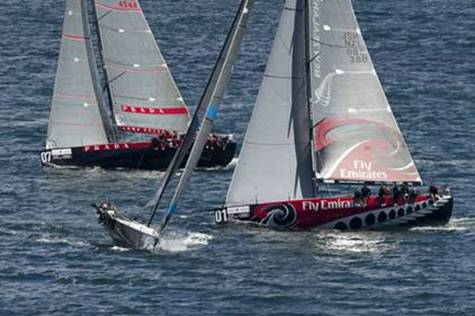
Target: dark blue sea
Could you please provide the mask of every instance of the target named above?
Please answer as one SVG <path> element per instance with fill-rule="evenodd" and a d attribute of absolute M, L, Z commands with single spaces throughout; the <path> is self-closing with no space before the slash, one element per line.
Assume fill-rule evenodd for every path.
<path fill-rule="evenodd" d="M 475 315 L 475 1 L 419 0 L 361 0 L 354 3 L 362 30 L 394 112 L 421 173 L 427 183 L 450 184 L 456 199 L 453 218 L 447 226 L 380 232 L 278 232 L 242 226 L 217 227 L 209 213 L 193 211 L 223 203 L 233 168 L 197 171 L 176 216 L 169 227 L 162 249 L 152 252 L 133 251 L 113 246 L 109 237 L 99 225 L 90 204 L 108 195 L 127 214 L 140 215 L 143 206 L 151 196 L 161 175 L 157 172 L 41 169 L 38 154 L 45 142 L 63 11 L 63 0 L 6 0 L 0 3 L 0 206 L 0 315 L 338 315 Z M 238 0 L 141 0 L 142 6 L 187 103 L 192 107 L 197 103 L 238 5 Z M 282 6 L 282 0 L 257 0 L 249 31 L 214 131 L 235 133 L 241 142 L 253 106 Z"/>

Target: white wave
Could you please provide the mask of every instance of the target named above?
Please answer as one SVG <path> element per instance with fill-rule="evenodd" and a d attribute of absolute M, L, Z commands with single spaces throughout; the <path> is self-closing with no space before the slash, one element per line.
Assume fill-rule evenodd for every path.
<path fill-rule="evenodd" d="M 348 252 L 359 253 L 382 253 L 390 250 L 391 246 L 387 241 L 383 233 L 367 232 L 362 233 L 354 232 L 338 232 L 336 233 L 332 232 L 322 234 L 319 242 L 323 241 L 326 249 Z"/>
<path fill-rule="evenodd" d="M 411 231 L 424 232 L 458 232 L 475 231 L 475 218 L 465 217 L 467 218 L 458 218 L 452 219 L 449 223 L 445 225 L 433 226 L 427 226 L 415 227 L 410 229 Z"/>
<path fill-rule="evenodd" d="M 196 169 L 203 171 L 215 171 L 224 170 L 224 171 L 228 170 L 232 170 L 236 167 L 239 160 L 239 158 L 238 157 L 234 157 L 228 165 L 224 166 L 220 166 L 205 168 L 199 168 L 199 167 Z"/>
<path fill-rule="evenodd" d="M 67 244 L 74 247 L 83 247 L 88 245 L 88 243 L 81 241 L 72 241 L 65 238 L 53 237 L 43 237 L 36 239 L 37 242 L 51 244 L 58 244 L 62 243 L 63 244 Z"/>
<path fill-rule="evenodd" d="M 117 246 L 113 246 L 112 248 L 111 246 L 111 250 L 119 252 L 124 252 L 132 250 L 130 248 L 126 248 Z"/>
<path fill-rule="evenodd" d="M 166 236 L 159 240 L 159 244 L 155 247 L 151 246 L 151 245 L 147 247 L 147 250 L 154 252 L 159 252 L 163 251 L 170 252 L 182 252 L 196 249 L 208 245 L 209 241 L 213 239 L 213 236 L 202 233 L 191 232 L 184 235 Z"/>

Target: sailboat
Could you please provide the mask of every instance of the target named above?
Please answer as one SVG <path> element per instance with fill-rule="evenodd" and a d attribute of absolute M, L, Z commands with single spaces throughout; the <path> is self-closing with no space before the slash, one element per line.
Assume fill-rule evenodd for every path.
<path fill-rule="evenodd" d="M 99 59 L 106 84 L 101 83 L 94 52 L 85 0 L 67 0 L 61 38 L 61 45 L 53 95 L 45 150 L 40 153 L 41 162 L 45 166 L 97 166 L 107 168 L 122 168 L 166 170 L 182 142 L 191 120 L 189 111 L 176 85 L 137 0 L 122 1 L 110 0 L 93 0 L 92 3 L 100 53 Z M 231 135 L 210 134 L 198 165 L 202 167 L 227 166 L 234 156 L 237 145 Z"/>
<path fill-rule="evenodd" d="M 207 143 L 208 136 L 211 132 L 212 126 L 217 117 L 218 110 L 226 91 L 231 75 L 247 26 L 253 3 L 253 0 L 242 0 L 233 23 L 194 115 L 179 149 L 174 156 L 154 195 L 148 205 L 151 211 L 151 216 L 146 224 L 131 219 L 124 215 L 111 201 L 106 200 L 94 205 L 99 217 L 99 221 L 106 229 L 116 244 L 136 249 L 143 249 L 149 247 L 155 247 L 160 241 L 164 230 L 171 218 L 176 212 L 178 204 L 185 190 L 193 171 L 198 164 Z M 176 174 L 179 166 L 186 161 L 185 166 L 160 224 L 157 228 L 152 227 L 153 221 L 162 200 L 163 195 L 169 185 L 171 178 Z M 191 149 L 190 153 L 187 158 L 187 152 Z"/>
<path fill-rule="evenodd" d="M 226 206 L 215 212 L 216 223 L 250 223 L 275 229 L 305 229 L 322 228 L 339 230 L 447 223 L 452 215 L 453 198 L 449 189 L 439 192 L 433 185 L 429 194 L 420 193 L 417 187 L 423 183 L 393 114 L 378 77 L 360 29 L 350 0 L 286 0 L 264 76 L 226 199 Z M 324 188 L 337 188 L 349 185 L 365 185 L 366 194 L 351 196 L 324 196 Z M 378 196 L 368 194 L 368 184 L 381 186 Z M 388 194 L 384 186 L 393 186 L 394 194 Z"/>

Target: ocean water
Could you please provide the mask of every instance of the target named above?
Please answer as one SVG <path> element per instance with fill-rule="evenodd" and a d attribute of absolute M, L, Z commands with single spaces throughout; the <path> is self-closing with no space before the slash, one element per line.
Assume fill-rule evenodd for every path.
<path fill-rule="evenodd" d="M 475 61 L 475 1 L 411 0 L 390 1 L 360 0 L 355 3 L 360 25 L 394 112 L 424 180 L 451 184 L 456 200 L 453 218 L 447 226 L 383 232 L 278 232 L 241 226 L 218 227 L 209 213 L 193 211 L 222 204 L 233 169 L 196 172 L 178 214 L 174 217 L 159 251 L 133 251 L 113 246 L 110 239 L 98 224 L 90 204 L 107 195 L 129 214 L 141 215 L 141 207 L 150 198 L 160 176 L 159 172 L 41 169 L 38 152 L 44 145 L 58 49 L 64 2 L 49 0 L 6 1 L 0 6 L 0 176 L 3 181 L 0 186 L 0 315 L 125 315 L 136 314 L 183 315 L 475 315 L 475 134 Z M 141 0 L 142 6 L 187 103 L 193 107 L 197 102 L 238 4 L 237 0 L 211 1 Z M 257 92 L 282 6 L 282 0 L 257 0 L 249 31 L 215 130 L 236 133 L 238 140 L 242 140 Z"/>

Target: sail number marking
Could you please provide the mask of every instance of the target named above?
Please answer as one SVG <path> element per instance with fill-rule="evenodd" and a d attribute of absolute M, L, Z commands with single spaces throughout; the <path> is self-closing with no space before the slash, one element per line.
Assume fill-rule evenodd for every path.
<path fill-rule="evenodd" d="M 367 63 L 369 60 L 368 55 L 364 46 L 365 45 L 361 45 L 358 33 L 354 32 L 344 32 L 344 41 L 347 55 L 350 59 L 350 63 Z"/>
<path fill-rule="evenodd" d="M 215 211 L 215 220 L 217 224 L 221 224 L 226 223 L 228 222 L 229 218 L 228 214 L 227 209 L 223 209 L 221 210 Z"/>
<path fill-rule="evenodd" d="M 119 7 L 124 8 L 133 9 L 137 9 L 138 7 L 138 5 L 136 1 L 134 0 L 130 1 L 119 1 Z"/>
<path fill-rule="evenodd" d="M 41 152 L 40 157 L 41 157 L 41 161 L 43 164 L 47 164 L 51 162 L 52 158 L 52 154 L 51 151 L 47 151 L 45 152 Z"/>

